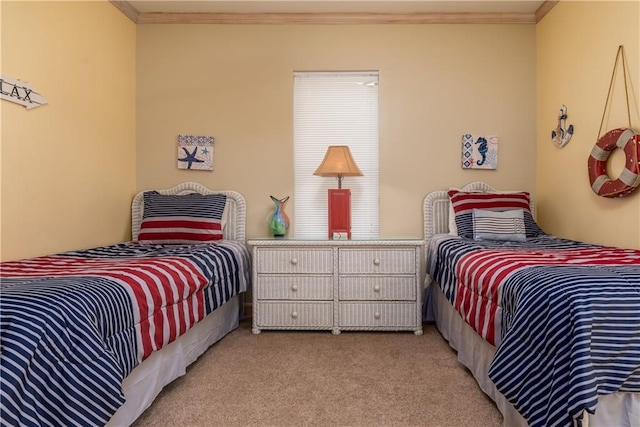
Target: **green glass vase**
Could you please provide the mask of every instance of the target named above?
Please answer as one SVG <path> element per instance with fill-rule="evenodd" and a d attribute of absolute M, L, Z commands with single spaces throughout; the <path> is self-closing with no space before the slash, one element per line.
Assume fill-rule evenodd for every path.
<path fill-rule="evenodd" d="M 269 228 L 274 237 L 284 237 L 288 229 L 289 225 L 289 219 L 284 209 L 285 205 L 289 198 L 289 196 L 279 199 L 273 196 L 270 196 L 272 201 L 274 202 L 275 207 L 274 211 L 270 217 L 268 222 Z"/>

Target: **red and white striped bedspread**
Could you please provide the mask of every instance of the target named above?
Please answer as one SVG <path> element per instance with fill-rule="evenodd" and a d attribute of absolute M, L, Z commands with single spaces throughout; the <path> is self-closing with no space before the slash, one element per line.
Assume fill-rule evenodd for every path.
<path fill-rule="evenodd" d="M 144 360 L 153 352 L 172 342 L 212 311 L 216 307 L 207 307 L 204 289 L 210 286 L 224 283 L 223 277 L 228 276 L 228 290 L 215 291 L 215 306 L 221 305 L 232 296 L 247 289 L 247 263 L 241 256 L 247 257 L 244 246 L 231 241 L 222 241 L 215 245 L 180 245 L 172 246 L 125 244 L 33 258 L 12 262 L 3 263 L 1 274 L 5 279 L 32 279 L 40 281 L 53 277 L 98 277 L 107 278 L 121 284 L 129 295 L 133 308 L 132 312 L 138 343 L 138 361 Z M 238 268 L 237 263 L 246 264 Z M 230 295 L 219 295 L 224 292 Z"/>
<path fill-rule="evenodd" d="M 638 252 L 619 248 L 603 247 L 581 247 L 568 249 L 512 249 L 508 250 L 488 249 L 473 250 L 461 256 L 455 266 L 455 274 L 457 285 L 454 307 L 471 327 L 488 342 L 495 346 L 500 344 L 503 331 L 503 284 L 515 273 L 529 267 L 571 265 L 577 266 L 618 265 L 640 265 L 640 256 Z"/>
<path fill-rule="evenodd" d="M 580 425 L 584 411 L 595 413 L 599 396 L 619 392 L 640 393 L 640 256 L 640 250 L 606 247 L 549 236 L 529 237 L 526 242 L 477 241 L 438 234 L 430 240 L 427 255 L 427 274 L 442 290 L 448 300 L 479 335 L 497 348 L 487 374 L 497 389 L 525 419 L 529 425 L 536 427 L 554 426 L 565 427 Z"/>
<path fill-rule="evenodd" d="M 3 263 L 0 267 L 2 306 L 0 313 L 0 410 L 3 414 L 0 425 L 104 425 L 123 402 L 122 380 L 139 364 L 155 351 L 170 343 L 211 312 L 249 287 L 250 256 L 247 247 L 241 242 L 223 240 L 212 244 L 184 245 L 142 245 L 134 242 Z"/>

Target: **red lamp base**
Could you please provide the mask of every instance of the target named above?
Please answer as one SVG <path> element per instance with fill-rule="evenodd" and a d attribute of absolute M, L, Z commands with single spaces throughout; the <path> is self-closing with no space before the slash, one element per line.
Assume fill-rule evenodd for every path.
<path fill-rule="evenodd" d="M 346 233 L 347 238 L 351 239 L 350 212 L 350 189 L 328 189 L 328 238 L 332 239 L 335 233 Z"/>

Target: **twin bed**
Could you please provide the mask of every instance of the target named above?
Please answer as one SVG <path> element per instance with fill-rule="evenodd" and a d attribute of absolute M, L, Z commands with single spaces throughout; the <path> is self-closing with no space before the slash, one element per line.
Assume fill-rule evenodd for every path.
<path fill-rule="evenodd" d="M 164 386 L 180 376 L 206 349 L 239 325 L 242 293 L 249 287 L 250 259 L 245 243 L 245 202 L 240 194 L 230 191 L 212 191 L 196 183 L 185 183 L 168 190 L 140 192 L 132 203 L 132 242 L 87 250 L 4 263 L 0 272 L 2 294 L 0 372 L 2 425 L 130 425 L 152 402 Z M 424 320 L 433 321 L 502 413 L 505 426 L 639 426 L 640 418 L 640 251 L 577 243 L 545 234 L 533 220 L 534 206 L 526 192 L 497 192 L 485 183 L 473 183 L 459 190 L 431 192 L 424 200 L 427 288 Z"/>
<path fill-rule="evenodd" d="M 239 193 L 231 191 L 212 191 L 197 183 L 185 183 L 167 190 L 142 192 L 135 196 L 132 206 L 132 241 L 121 244 L 3 263 L 1 271 L 2 307 L 0 326 L 2 341 L 0 381 L 2 386 L 0 408 L 2 425 L 130 425 L 152 402 L 165 385 L 184 374 L 187 367 L 210 346 L 238 326 L 242 307 L 242 294 L 249 288 L 250 256 L 245 243 L 246 202 Z"/>
<path fill-rule="evenodd" d="M 640 426 L 640 251 L 592 245 L 546 235 L 533 220 L 534 204 L 525 192 L 498 192 L 487 184 L 476 182 L 462 188 L 430 193 L 424 199 L 424 232 L 426 248 L 426 286 L 425 321 L 435 321 L 437 328 L 458 354 L 458 360 L 470 370 L 485 393 L 495 401 L 504 418 L 504 427 L 525 426 Z"/>

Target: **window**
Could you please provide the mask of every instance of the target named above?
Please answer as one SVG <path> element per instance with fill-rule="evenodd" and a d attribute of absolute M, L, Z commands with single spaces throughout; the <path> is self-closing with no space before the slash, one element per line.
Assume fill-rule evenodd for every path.
<path fill-rule="evenodd" d="M 295 183 L 294 234 L 296 238 L 326 239 L 328 227 L 327 208 L 327 190 L 338 186 L 337 179 L 312 175 L 322 161 L 328 145 L 347 145 L 363 176 L 343 177 L 342 186 L 351 190 L 351 239 L 375 239 L 379 237 L 378 188 L 378 72 L 295 72 L 294 77 L 294 163 Z"/>

